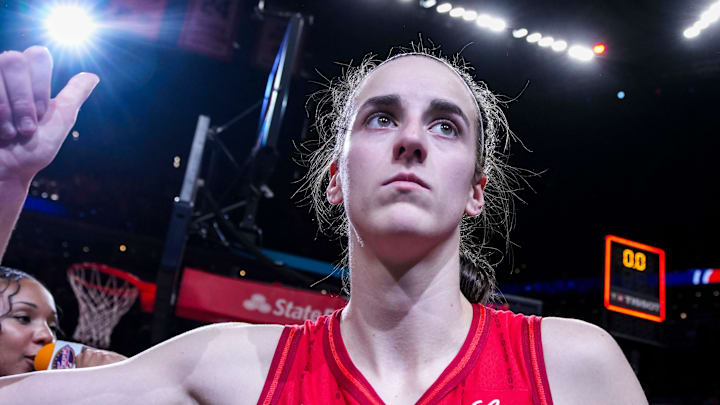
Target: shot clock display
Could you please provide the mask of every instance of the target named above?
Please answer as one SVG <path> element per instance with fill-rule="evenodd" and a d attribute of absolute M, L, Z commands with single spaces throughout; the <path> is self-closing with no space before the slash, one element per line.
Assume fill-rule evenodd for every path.
<path fill-rule="evenodd" d="M 604 305 L 609 310 L 661 323 L 665 318 L 665 252 L 661 249 L 611 235 L 607 235 L 605 241 L 605 270 Z"/>

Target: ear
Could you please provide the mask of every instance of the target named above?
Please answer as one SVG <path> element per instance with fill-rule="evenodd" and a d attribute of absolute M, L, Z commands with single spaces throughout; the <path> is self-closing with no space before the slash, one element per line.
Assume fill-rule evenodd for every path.
<path fill-rule="evenodd" d="M 484 200 L 484 189 L 488 180 L 487 176 L 481 174 L 474 176 L 469 193 L 469 198 L 465 209 L 465 213 L 470 216 L 476 216 L 481 213 L 485 203 Z"/>
<path fill-rule="evenodd" d="M 340 204 L 343 200 L 341 177 L 338 169 L 338 165 L 336 159 L 331 163 L 329 173 L 330 177 L 330 181 L 327 188 L 327 197 L 328 201 L 332 204 Z"/>

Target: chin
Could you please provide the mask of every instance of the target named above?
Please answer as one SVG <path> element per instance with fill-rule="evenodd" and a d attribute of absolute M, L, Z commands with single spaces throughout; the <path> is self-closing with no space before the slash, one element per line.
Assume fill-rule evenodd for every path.
<path fill-rule="evenodd" d="M 406 249 L 423 246 L 438 238 L 439 234 L 436 230 L 416 219 L 413 221 L 388 221 L 380 226 L 375 228 L 375 233 L 380 241 L 396 248 L 402 248 L 404 245 Z"/>
<path fill-rule="evenodd" d="M 416 215 L 395 215 L 380 219 L 375 223 L 373 228 L 376 229 L 378 234 L 382 234 L 390 236 L 405 236 L 410 237 L 414 236 L 418 237 L 429 236 L 431 233 L 431 227 L 424 218 L 420 218 Z"/>

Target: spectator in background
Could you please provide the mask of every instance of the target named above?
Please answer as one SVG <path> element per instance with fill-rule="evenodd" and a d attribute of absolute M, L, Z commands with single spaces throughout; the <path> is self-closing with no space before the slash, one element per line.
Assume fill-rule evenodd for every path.
<path fill-rule="evenodd" d="M 43 346 L 55 341 L 58 331 L 58 316 L 53 296 L 43 284 L 27 273 L 0 265 L 0 377 L 34 371 L 34 357 Z M 122 355 L 109 351 L 87 348 L 76 358 L 77 368 L 96 366 L 118 362 L 126 359 Z"/>

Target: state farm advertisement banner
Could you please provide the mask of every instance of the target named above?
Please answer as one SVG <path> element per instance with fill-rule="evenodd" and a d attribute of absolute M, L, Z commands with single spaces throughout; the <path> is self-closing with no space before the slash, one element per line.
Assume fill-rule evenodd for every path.
<path fill-rule="evenodd" d="M 113 28 L 133 32 L 155 40 L 158 38 L 160 27 L 162 23 L 164 12 L 167 4 L 167 0 L 111 0 L 106 11 L 105 18 Z"/>
<path fill-rule="evenodd" d="M 346 305 L 347 301 L 341 297 L 334 297 L 313 292 L 221 276 L 186 267 L 182 280 L 175 314 L 181 317 L 207 322 L 241 321 L 255 323 L 299 324 L 307 320 L 312 320 L 321 315 L 328 314 Z"/>

